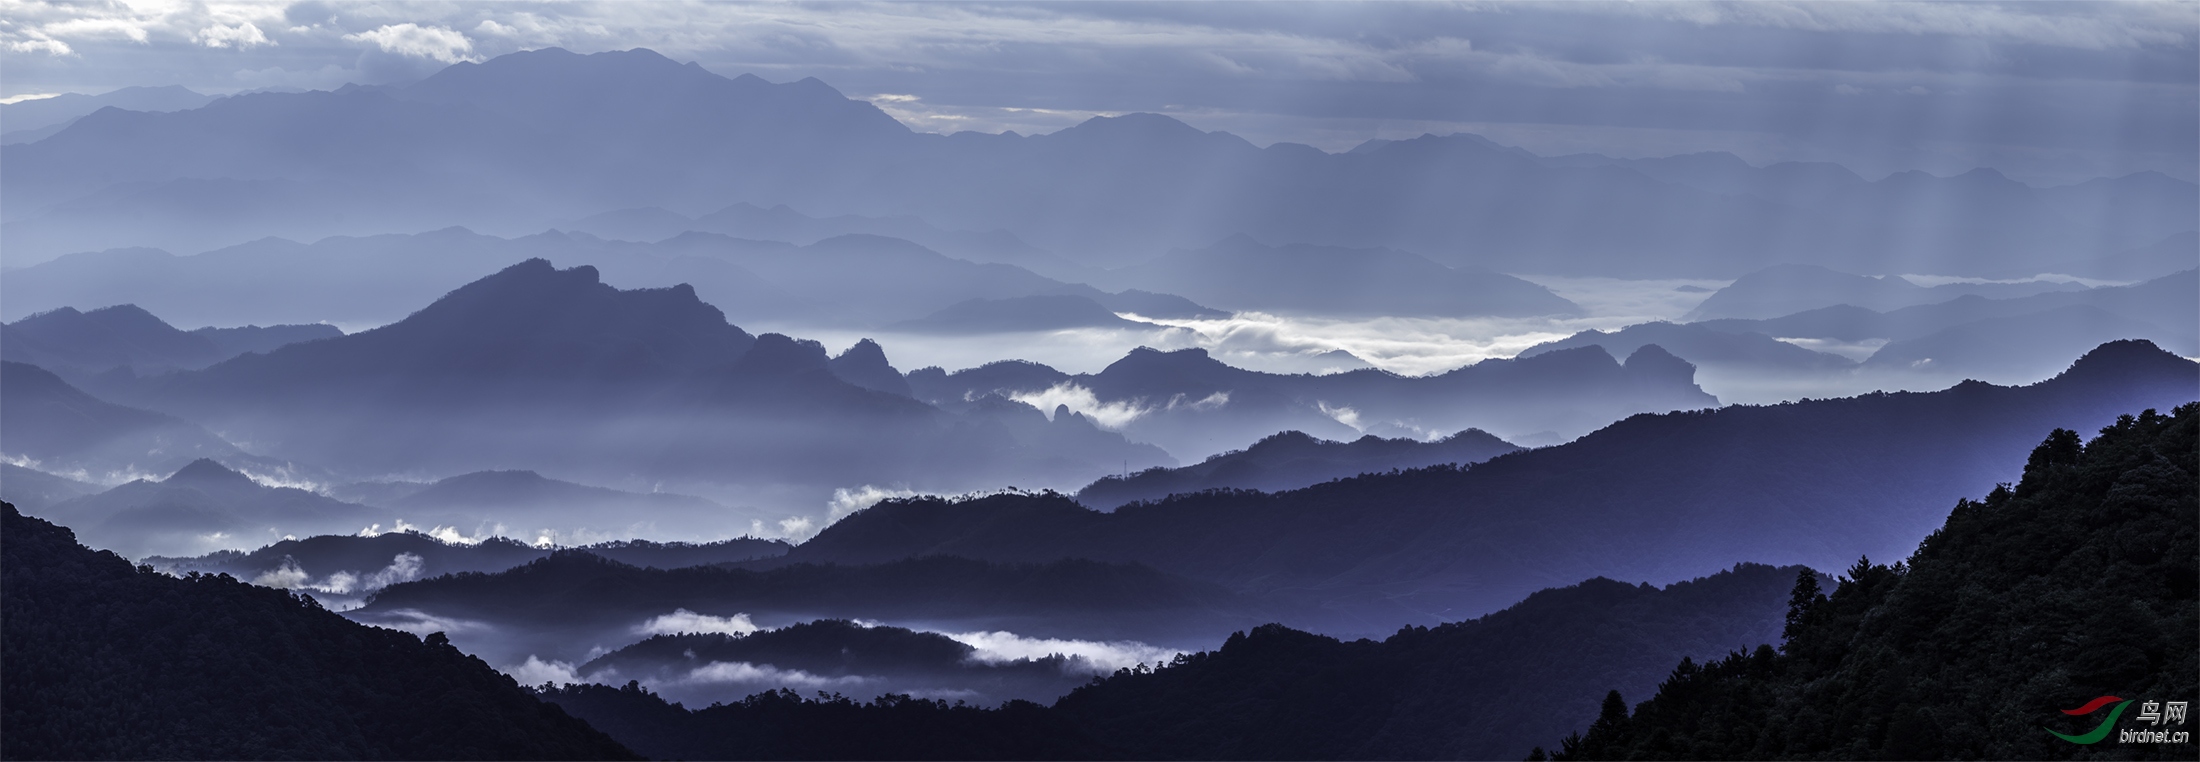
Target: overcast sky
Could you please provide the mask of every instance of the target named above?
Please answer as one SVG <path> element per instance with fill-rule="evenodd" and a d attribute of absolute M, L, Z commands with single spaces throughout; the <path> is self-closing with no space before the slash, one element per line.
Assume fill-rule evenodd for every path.
<path fill-rule="evenodd" d="M 1635 3 L 1056 3 L 700 4 L 661 2 L 33 2 L 0 0 L 0 97 L 178 84 L 207 93 L 409 82 L 450 63 L 552 45 L 581 52 L 646 47 L 728 76 L 751 72 L 777 82 L 815 76 L 926 131 L 1050 132 L 1094 115 L 1153 110 L 1265 144 L 1290 140 L 1338 151 L 1370 138 L 1469 131 L 1546 155 L 1589 151 L 1633 157 L 1725 149 L 1758 164 L 1784 160 L 1836 160 L 1872 177 L 1913 167 L 1945 175 L 1987 165 L 2032 182 L 2059 182 L 2152 169 L 2190 180 L 2200 159 L 2200 3 Z"/>

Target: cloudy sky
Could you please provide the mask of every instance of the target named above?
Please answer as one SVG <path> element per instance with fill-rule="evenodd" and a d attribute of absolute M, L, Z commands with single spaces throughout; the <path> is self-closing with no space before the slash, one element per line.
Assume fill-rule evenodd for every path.
<path fill-rule="evenodd" d="M 1987 165 L 2032 182 L 2053 183 L 2150 169 L 2193 180 L 2200 132 L 2200 3 L 1717 3 L 1032 3 L 316 2 L 266 3 L 0 0 L 0 98 L 177 83 L 207 93 L 409 82 L 448 64 L 552 45 L 583 52 L 646 47 L 729 76 L 751 72 L 777 82 L 815 76 L 924 130 L 1052 131 L 1094 115 L 1153 110 L 1263 143 L 1291 140 L 1338 151 L 1369 138 L 1470 131 L 1547 155 L 1589 151 L 1633 157 L 1725 149 L 1759 164 L 1785 160 L 1837 160 L 1871 177 L 1914 167 L 1945 175 Z"/>

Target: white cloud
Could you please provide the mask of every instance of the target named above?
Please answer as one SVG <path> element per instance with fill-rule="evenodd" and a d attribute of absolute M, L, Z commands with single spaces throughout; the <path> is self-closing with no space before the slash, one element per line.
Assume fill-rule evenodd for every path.
<path fill-rule="evenodd" d="M 759 629 L 746 613 L 737 613 L 729 617 L 720 617 L 702 614 L 681 608 L 672 613 L 651 618 L 635 628 L 636 633 L 648 635 L 704 634 L 749 635 Z"/>
<path fill-rule="evenodd" d="M 200 30 L 193 39 L 210 48 L 233 48 L 242 50 L 263 46 L 269 46 L 277 44 L 265 36 L 261 29 L 248 21 L 234 26 L 213 25 Z"/>
<path fill-rule="evenodd" d="M 472 41 L 461 32 L 438 26 L 423 26 L 411 22 L 380 27 L 370 31 L 344 35 L 343 39 L 358 42 L 371 42 L 385 52 L 451 63 L 479 60 L 473 53 Z"/>
<path fill-rule="evenodd" d="M 306 586 L 309 576 L 306 572 L 299 568 L 294 560 L 286 557 L 281 565 L 257 576 L 251 580 L 252 584 L 267 587 L 286 589 L 292 589 Z"/>
<path fill-rule="evenodd" d="M 524 686 L 537 686 L 547 683 L 559 685 L 580 683 L 585 682 L 576 674 L 574 665 L 561 661 L 545 661 L 534 655 L 530 654 L 523 663 L 500 670 Z"/>
<path fill-rule="evenodd" d="M 1325 402 L 1317 401 L 1318 409 L 1324 414 L 1344 425 L 1360 431 L 1364 431 L 1360 417 L 1360 413 L 1354 408 L 1347 406 L 1331 406 Z"/>
<path fill-rule="evenodd" d="M 1065 406 L 1073 412 L 1083 415 L 1102 428 L 1113 430 L 1120 429 L 1151 411 L 1136 400 L 1123 400 L 1101 403 L 1092 391 L 1072 382 L 1062 382 L 1039 392 L 1020 391 L 1010 393 L 1008 398 L 1036 407 L 1051 418 L 1057 407 Z"/>
<path fill-rule="evenodd" d="M 832 497 L 828 502 L 828 524 L 888 499 L 912 497 L 919 493 L 906 489 L 889 489 L 871 485 L 865 485 L 853 490 L 845 488 L 836 488 Z"/>
<path fill-rule="evenodd" d="M 59 40 L 48 38 L 30 38 L 32 39 L 8 41 L 7 45 L 9 50 L 23 53 L 42 52 L 54 56 L 67 56 L 75 54 L 73 49 L 66 43 Z"/>
<path fill-rule="evenodd" d="M 1178 650 L 1158 647 L 1135 641 L 1091 641 L 1025 637 L 1006 631 L 987 632 L 939 633 L 975 649 L 972 659 L 985 662 L 1000 662 L 1046 658 L 1055 654 L 1070 657 L 1078 668 L 1098 674 L 1111 673 L 1117 669 L 1160 661 L 1167 661 L 1184 652 Z"/>
<path fill-rule="evenodd" d="M 783 670 L 768 664 L 758 665 L 746 662 L 713 662 L 690 671 L 682 682 L 693 683 L 745 683 L 808 689 L 860 685 L 870 681 L 861 676 L 822 677 L 800 670 Z"/>

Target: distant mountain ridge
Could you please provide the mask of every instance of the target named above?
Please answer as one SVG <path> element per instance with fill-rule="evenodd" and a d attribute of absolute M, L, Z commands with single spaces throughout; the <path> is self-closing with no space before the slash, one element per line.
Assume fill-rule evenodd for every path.
<path fill-rule="evenodd" d="M 599 484 L 665 483 L 665 491 L 708 494 L 777 489 L 780 501 L 805 490 L 819 502 L 849 485 L 890 484 L 954 492 L 1014 482 L 1072 487 L 1125 464 L 1174 465 L 1168 454 L 1070 416 L 1051 421 L 1032 407 L 946 412 L 896 391 L 882 350 L 834 359 L 816 342 L 769 333 L 757 337 L 733 325 L 687 286 L 622 291 L 604 283 L 594 267 L 558 268 L 538 258 L 460 287 L 403 320 L 382 327 L 233 358 L 205 369 L 143 378 L 102 377 L 102 394 L 187 417 L 252 440 L 261 452 L 342 468 L 349 481 L 390 473 L 450 474 L 526 468 Z M 575 506 L 504 518 L 533 532 L 538 521 L 576 531 L 575 521 L 664 521 L 699 530 L 724 516 L 704 502 L 675 507 L 664 498 L 637 496 L 650 510 L 609 520 Z"/>
<path fill-rule="evenodd" d="M 1132 502 L 1216 489 L 1248 489 L 1273 492 L 1299 488 L 1326 481 L 1367 473 L 1444 464 L 1470 464 L 1521 449 L 1481 430 L 1469 429 L 1438 440 L 1385 439 L 1369 435 L 1347 443 L 1320 440 L 1297 431 L 1287 431 L 1265 438 L 1242 450 L 1214 456 L 1196 464 L 1174 469 L 1151 469 L 1131 475 L 1104 477 L 1081 489 L 1075 496 L 1080 505 L 1106 510 Z"/>
<path fill-rule="evenodd" d="M 1649 163 L 1548 161 L 1468 134 L 1376 142 L 1336 155 L 1289 143 L 1263 147 L 1151 113 L 1098 118 L 1048 135 L 922 134 L 814 79 L 774 85 L 750 75 L 727 78 L 641 50 L 580 55 L 552 48 L 457 64 L 413 85 L 229 97 L 194 110 L 163 114 L 110 110 L 89 115 L 43 141 L 0 147 L 0 198 L 11 212 L 0 237 L 20 263 L 71 252 L 137 245 L 199 251 L 271 234 L 300 238 L 472 225 L 502 230 L 536 230 L 609 210 L 744 202 L 767 208 L 783 204 L 824 216 L 914 217 L 945 230 L 1002 231 L 1091 267 L 1127 264 L 1138 256 L 1245 233 L 1267 240 L 1422 251 L 1448 264 L 1564 274 L 1735 277 L 1771 257 L 1884 272 L 1895 262 L 1958 276 L 2119 252 L 2197 227 L 2192 184 L 2139 174 L 2065 189 L 2032 189 L 1986 168 L 1946 179 L 1912 171 L 1859 183 L 1806 164 L 1666 171 Z M 1961 210 L 1956 215 L 1899 215 L 1916 208 Z M 631 146 L 616 153 L 573 149 L 602 144 Z"/>
<path fill-rule="evenodd" d="M 990 394 L 1043 402 L 1090 393 L 1091 403 L 1128 419 L 1117 427 L 1131 438 L 1156 444 L 1183 458 L 1203 457 L 1237 448 L 1286 429 L 1330 439 L 1349 440 L 1368 434 L 1417 438 L 1476 427 L 1503 436 L 1580 434 L 1633 413 L 1717 406 L 1718 401 L 1695 384 L 1693 366 L 1652 344 L 1629 353 L 1624 364 L 1600 347 L 1584 347 L 1514 359 L 1488 360 L 1434 376 L 1406 377 L 1370 368 L 1318 376 L 1271 374 L 1231 367 L 1198 348 L 1166 351 L 1140 347 L 1097 373 L 1070 375 L 1036 363 L 1005 361 L 950 373 L 938 368 L 918 369 L 907 376 L 916 397 L 951 410 Z"/>

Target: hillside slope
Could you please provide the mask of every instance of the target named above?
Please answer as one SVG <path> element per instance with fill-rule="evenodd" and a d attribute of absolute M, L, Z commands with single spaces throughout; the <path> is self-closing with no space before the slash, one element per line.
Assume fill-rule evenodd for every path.
<path fill-rule="evenodd" d="M 1653 697 L 1628 716 L 1625 702 L 1613 698 L 1586 736 L 1564 739 L 1560 759 L 1945 759 L 2192 758 L 2191 743 L 2123 743 L 2124 730 L 2190 731 L 2184 722 L 2148 723 L 2138 716 L 2152 702 L 2187 702 L 2200 693 L 2200 636 L 2196 636 L 2200 510 L 2200 404 L 2185 404 L 2166 417 L 2151 410 L 2120 419 L 2085 446 L 2074 431 L 2058 429 L 2032 452 L 2014 489 L 2001 485 L 1980 501 L 1964 500 L 1907 561 L 1888 566 L 1860 560 L 1829 596 L 1811 580 L 1799 582 L 1792 595 L 1784 646 L 1704 664 L 1683 661 Z"/>

